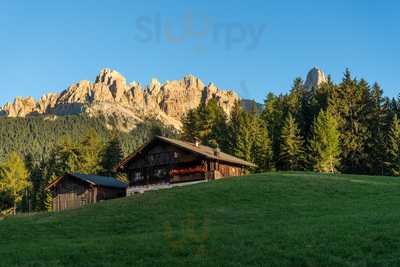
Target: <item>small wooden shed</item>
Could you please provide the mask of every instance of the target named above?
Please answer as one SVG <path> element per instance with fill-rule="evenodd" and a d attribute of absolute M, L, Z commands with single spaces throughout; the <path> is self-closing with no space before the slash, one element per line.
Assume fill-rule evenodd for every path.
<path fill-rule="evenodd" d="M 90 203 L 95 203 L 102 200 L 117 198 L 126 196 L 126 191 L 127 185 L 116 179 L 111 177 L 98 176 L 94 175 L 87 175 L 76 173 L 66 173 L 66 174 L 57 179 L 47 186 L 47 190 L 51 191 L 52 199 L 52 207 L 53 211 L 60 211 L 73 208 L 78 208 Z"/>

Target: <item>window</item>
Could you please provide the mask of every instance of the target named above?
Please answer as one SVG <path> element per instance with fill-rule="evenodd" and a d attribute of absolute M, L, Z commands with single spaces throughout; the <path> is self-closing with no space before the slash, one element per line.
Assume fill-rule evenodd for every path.
<path fill-rule="evenodd" d="M 134 175 L 134 181 L 139 181 L 143 180 L 143 177 L 141 172 L 135 172 Z"/>

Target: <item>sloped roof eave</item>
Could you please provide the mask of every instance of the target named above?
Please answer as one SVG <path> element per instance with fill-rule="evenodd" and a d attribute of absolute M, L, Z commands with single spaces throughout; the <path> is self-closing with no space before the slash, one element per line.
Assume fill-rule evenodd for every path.
<path fill-rule="evenodd" d="M 172 139 L 160 136 L 156 136 L 155 138 L 148 142 L 144 145 L 137 151 L 130 155 L 119 164 L 116 168 L 118 170 L 122 170 L 128 162 L 129 162 L 142 152 L 144 148 L 151 144 L 155 140 L 159 140 L 163 141 L 180 148 L 200 155 L 208 159 L 217 160 L 223 162 L 249 167 L 258 167 L 254 164 L 228 154 L 221 152 L 221 156 L 214 156 L 216 155 L 200 150 L 203 149 L 212 150 L 211 148 L 204 146 L 198 149 L 192 147 L 193 145 L 187 142 Z"/>

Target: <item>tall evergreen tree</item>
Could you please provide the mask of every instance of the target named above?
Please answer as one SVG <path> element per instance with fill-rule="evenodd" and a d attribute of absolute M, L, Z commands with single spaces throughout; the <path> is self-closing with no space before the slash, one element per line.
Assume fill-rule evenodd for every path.
<path fill-rule="evenodd" d="M 102 159 L 103 144 L 102 141 L 94 129 L 89 129 L 82 141 L 81 141 L 79 149 L 80 149 L 79 158 L 80 163 L 79 172 L 86 174 L 98 174 L 102 171 L 102 167 L 101 163 Z"/>
<path fill-rule="evenodd" d="M 282 130 L 281 139 L 282 141 L 280 149 L 280 167 L 285 170 L 302 170 L 304 167 L 304 141 L 300 133 L 300 130 L 293 116 L 289 113 L 286 119 Z"/>
<path fill-rule="evenodd" d="M 105 149 L 102 155 L 103 159 L 102 160 L 102 166 L 104 171 L 103 171 L 105 175 L 113 176 L 115 173 L 115 169 L 114 169 L 118 163 L 122 161 L 124 156 L 120 141 L 118 137 L 116 136 L 109 141 L 105 147 Z"/>
<path fill-rule="evenodd" d="M 257 165 L 257 171 L 268 171 L 273 168 L 272 155 L 273 151 L 272 150 L 272 143 L 269 137 L 268 129 L 265 125 L 264 121 L 256 117 L 255 121 L 256 127 L 256 131 L 253 136 L 254 136 L 254 141 L 252 155 L 253 162 Z"/>
<path fill-rule="evenodd" d="M 17 153 L 13 152 L 9 156 L 0 166 L 0 192 L 7 194 L 13 202 L 14 214 L 16 213 L 17 205 L 21 203 L 22 200 L 28 189 L 31 185 L 29 181 L 29 173 L 27 169 L 23 160 Z"/>
<path fill-rule="evenodd" d="M 63 175 L 66 173 L 79 172 L 81 167 L 80 152 L 79 146 L 73 142 L 70 138 L 62 137 L 59 143 L 55 145 L 51 154 L 50 160 L 48 162 L 46 167 L 50 176 L 54 176 L 58 177 Z"/>
<path fill-rule="evenodd" d="M 314 123 L 312 131 L 312 137 L 310 141 L 309 150 L 310 150 L 311 160 L 314 170 L 320 172 L 327 172 L 334 173 L 339 162 L 340 148 L 339 140 L 340 134 L 337 128 L 337 123 L 335 119 L 332 114 L 328 111 L 326 112 L 322 110 L 319 114 Z"/>
<path fill-rule="evenodd" d="M 305 119 L 307 114 L 305 114 L 306 109 L 308 101 L 310 96 L 310 92 L 306 92 L 306 91 L 303 85 L 303 80 L 300 78 L 295 78 L 292 88 L 285 100 L 286 108 L 285 114 L 290 113 L 295 119 L 298 123 L 302 134 L 304 135 L 306 131 L 306 121 Z"/>
<path fill-rule="evenodd" d="M 393 119 L 386 143 L 386 155 L 385 166 L 388 174 L 392 175 L 393 176 L 400 176 L 400 121 L 397 116 L 396 114 Z"/>
<path fill-rule="evenodd" d="M 368 157 L 365 150 L 368 137 L 368 122 L 367 118 L 368 110 L 368 104 L 369 86 L 363 79 L 359 82 L 355 79 L 353 79 L 349 70 L 346 70 L 343 80 L 339 86 L 331 94 L 329 101 L 333 114 L 338 121 L 341 135 L 341 142 L 342 160 L 341 169 L 346 172 L 359 173 L 365 173 L 367 169 L 367 165 Z"/>
<path fill-rule="evenodd" d="M 242 109 L 237 119 L 238 120 L 233 123 L 237 123 L 236 127 L 235 138 L 234 136 L 235 142 L 233 149 L 233 154 L 240 158 L 245 159 L 243 160 L 251 161 L 252 159 L 253 140 L 252 123 L 251 118 L 249 114 Z"/>
<path fill-rule="evenodd" d="M 189 111 L 187 115 L 183 119 L 183 138 L 188 141 L 192 141 L 195 137 L 199 138 L 204 144 L 214 146 L 218 146 L 225 150 L 227 149 L 228 145 L 228 139 L 226 135 L 227 129 L 227 117 L 225 112 L 222 107 L 219 106 L 217 100 L 213 98 L 208 101 L 208 103 L 201 103 L 198 108 Z"/>
<path fill-rule="evenodd" d="M 281 135 L 283 124 L 285 117 L 285 109 L 284 98 L 281 96 L 276 96 L 270 92 L 266 98 L 264 102 L 264 109 L 261 115 L 261 117 L 264 121 L 267 127 L 269 132 L 269 136 L 272 142 L 273 156 L 273 160 L 275 164 L 279 162 L 280 152 L 279 152 L 281 140 Z"/>
<path fill-rule="evenodd" d="M 182 134 L 183 138 L 187 141 L 193 141 L 196 137 L 199 138 L 199 125 L 200 119 L 198 115 L 197 109 L 192 109 L 188 111 L 188 113 L 183 117 L 182 122 L 183 125 L 182 130 Z"/>
<path fill-rule="evenodd" d="M 389 131 L 390 127 L 390 115 L 387 104 L 385 102 L 387 103 L 383 97 L 383 92 L 379 84 L 375 83 L 372 88 L 369 94 L 368 101 L 368 111 L 367 118 L 368 134 L 368 138 L 366 141 L 365 150 L 368 156 L 367 167 L 368 165 L 368 173 L 380 175 L 384 175 L 384 166 L 385 150 L 384 146 L 385 142 L 385 133 Z"/>

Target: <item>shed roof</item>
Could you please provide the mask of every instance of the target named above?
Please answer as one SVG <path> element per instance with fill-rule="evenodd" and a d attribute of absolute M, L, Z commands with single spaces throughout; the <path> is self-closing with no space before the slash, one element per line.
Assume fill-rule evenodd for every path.
<path fill-rule="evenodd" d="M 200 155 L 208 159 L 213 159 L 225 162 L 239 165 L 249 167 L 256 167 L 256 165 L 221 151 L 217 154 L 215 153 L 215 149 L 208 146 L 202 145 L 201 144 L 197 146 L 193 143 L 164 137 L 160 136 L 156 136 L 152 141 L 145 145 L 138 151 L 132 154 L 125 159 L 119 164 L 117 168 L 122 168 L 131 160 L 141 151 L 148 145 L 156 140 L 159 140 L 189 151 Z"/>
<path fill-rule="evenodd" d="M 99 176 L 95 175 L 89 175 L 77 173 L 67 173 L 50 184 L 49 184 L 47 188 L 49 188 L 55 185 L 56 184 L 66 176 L 71 176 L 78 179 L 93 185 L 114 188 L 127 189 L 128 185 L 112 177 Z"/>

